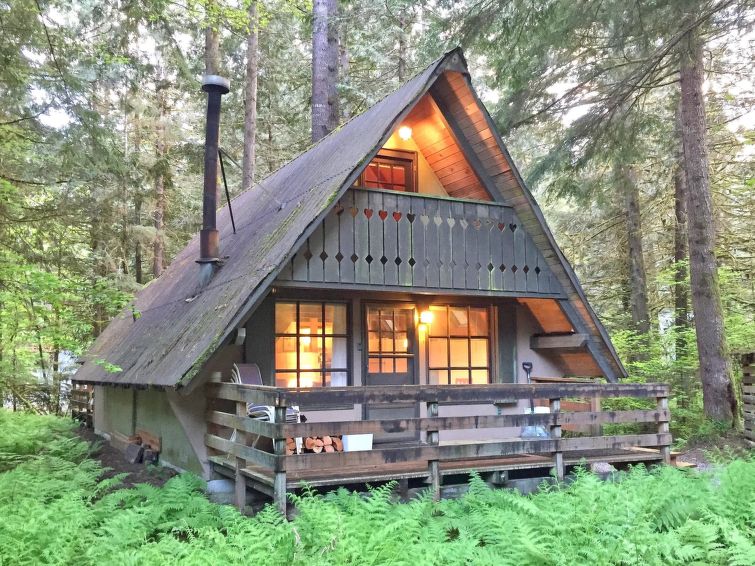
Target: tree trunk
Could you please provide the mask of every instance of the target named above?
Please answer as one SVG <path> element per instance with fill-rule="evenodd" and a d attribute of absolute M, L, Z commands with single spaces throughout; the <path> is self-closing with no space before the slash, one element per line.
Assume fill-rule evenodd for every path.
<path fill-rule="evenodd" d="M 258 31 L 257 0 L 251 0 L 248 13 L 250 30 L 247 40 L 247 58 L 245 82 L 244 144 L 242 170 L 242 192 L 252 187 L 254 181 L 256 150 L 257 95 L 258 75 Z"/>
<path fill-rule="evenodd" d="M 686 337 L 682 331 L 689 326 L 688 311 L 688 304 L 689 300 L 687 282 L 687 269 L 686 262 L 688 258 L 687 207 L 686 182 L 684 166 L 684 155 L 682 146 L 681 103 L 677 109 L 675 133 L 678 144 L 676 155 L 677 161 L 674 172 L 675 218 L 674 241 L 674 309 L 675 313 L 674 320 L 677 333 L 675 348 L 677 360 L 685 354 L 687 348 Z"/>
<path fill-rule="evenodd" d="M 205 29 L 205 74 L 210 75 L 215 75 L 219 74 L 220 66 L 219 31 L 213 14 L 214 0 L 210 0 L 207 4 L 206 11 L 207 26 Z"/>
<path fill-rule="evenodd" d="M 398 19 L 399 28 L 398 47 L 398 77 L 399 85 L 403 85 L 406 79 L 407 61 L 407 23 L 408 19 L 405 9 L 401 9 Z"/>
<path fill-rule="evenodd" d="M 703 55 L 702 44 L 696 30 L 691 30 L 682 44 L 680 79 L 681 84 L 682 136 L 687 187 L 688 239 L 690 262 L 690 280 L 705 412 L 707 416 L 715 420 L 732 422 L 736 411 L 736 402 L 731 379 L 731 369 L 727 351 L 714 245 L 715 239 L 713 207 L 709 179 L 709 167 L 706 139 L 705 105 L 702 91 L 703 77 Z"/>
<path fill-rule="evenodd" d="M 636 172 L 633 167 L 622 163 L 616 163 L 615 168 L 616 179 L 623 196 L 626 216 L 626 226 L 628 245 L 629 286 L 629 300 L 633 326 L 636 331 L 642 334 L 647 334 L 650 329 L 650 321 L 647 292 L 647 276 L 644 262 L 640 208 L 640 199 Z"/>
<path fill-rule="evenodd" d="M 312 80 L 312 141 L 316 142 L 333 130 L 338 124 L 338 95 L 337 90 L 339 58 L 338 39 L 336 22 L 337 16 L 337 0 L 313 0 Z"/>
<path fill-rule="evenodd" d="M 156 279 L 161 275 L 164 265 L 164 221 L 166 201 L 165 196 L 165 170 L 166 166 L 165 159 L 166 152 L 165 127 L 166 111 L 165 104 L 164 85 L 158 85 L 157 98 L 159 116 L 158 117 L 155 147 L 157 161 L 154 182 L 155 201 L 154 222 L 155 234 L 153 242 L 153 275 Z"/>
<path fill-rule="evenodd" d="M 134 246 L 134 275 L 136 283 L 141 284 L 144 282 L 142 256 L 142 247 L 140 241 L 137 236 Z M 134 214 L 135 216 L 134 221 L 136 226 L 141 226 L 141 215 L 142 199 L 140 195 L 137 195 L 134 200 Z"/>

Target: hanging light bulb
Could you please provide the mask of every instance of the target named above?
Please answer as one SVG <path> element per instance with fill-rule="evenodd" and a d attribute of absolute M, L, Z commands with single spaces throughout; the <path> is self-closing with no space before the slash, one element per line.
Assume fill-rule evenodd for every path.
<path fill-rule="evenodd" d="M 412 128 L 406 125 L 402 125 L 398 130 L 398 135 L 401 139 L 405 141 L 409 140 L 412 136 Z"/>

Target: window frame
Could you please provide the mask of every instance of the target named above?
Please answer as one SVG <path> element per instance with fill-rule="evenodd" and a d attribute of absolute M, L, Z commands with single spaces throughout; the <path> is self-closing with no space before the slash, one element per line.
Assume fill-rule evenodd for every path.
<path fill-rule="evenodd" d="M 332 373 L 346 373 L 346 386 L 351 386 L 353 378 L 352 363 L 352 331 L 351 306 L 348 301 L 328 300 L 302 300 L 291 298 L 282 298 L 275 300 L 273 310 L 273 386 L 289 388 L 285 386 L 277 386 L 279 374 L 296 374 L 296 390 L 301 388 L 301 374 L 320 374 L 320 384 L 312 387 L 319 388 L 339 387 L 332 385 Z M 306 337 L 312 339 L 322 339 L 322 345 L 320 353 L 324 360 L 326 339 L 333 339 L 342 338 L 346 340 L 346 367 L 326 367 L 323 360 L 318 370 L 301 370 L 301 339 Z M 276 342 L 278 338 L 294 338 L 296 342 L 296 356 L 297 360 L 295 369 L 278 369 L 277 362 Z M 322 332 L 317 334 L 305 334 L 301 332 L 301 304 L 312 305 L 319 305 L 321 310 Z M 328 305 L 337 305 L 345 307 L 345 333 L 325 333 L 325 310 Z M 295 304 L 296 308 L 295 321 L 295 333 L 277 333 L 277 308 L 279 304 Z M 327 373 L 331 374 L 331 384 L 326 384 L 325 379 Z"/>
<path fill-rule="evenodd" d="M 418 181 L 418 158 L 417 151 L 410 150 L 388 149 L 381 149 L 362 171 L 359 175 L 355 184 L 356 187 L 368 190 L 385 190 L 397 192 L 414 193 L 419 192 Z M 408 163 L 411 169 L 410 174 L 406 179 L 407 180 L 406 191 L 401 191 L 391 188 L 371 187 L 365 186 L 365 176 L 368 166 L 374 162 L 397 163 L 395 162 Z"/>
<path fill-rule="evenodd" d="M 435 335 L 431 334 L 432 324 L 428 325 L 426 336 L 426 354 L 427 384 L 431 383 L 430 376 L 433 371 L 447 371 L 447 381 L 441 384 L 440 379 L 438 385 L 476 385 L 472 380 L 472 372 L 476 370 L 487 370 L 487 384 L 496 383 L 494 361 L 494 345 L 496 341 L 496 334 L 494 330 L 494 309 L 490 306 L 484 306 L 473 304 L 435 304 L 428 306 L 435 314 L 439 308 L 445 309 L 446 319 L 446 335 Z M 467 314 L 467 336 L 456 336 L 451 334 L 450 314 L 452 309 L 465 309 Z M 464 367 L 451 365 L 451 342 L 454 338 L 466 340 L 468 365 Z M 431 342 L 433 338 L 446 339 L 446 366 L 431 366 L 430 361 Z M 484 309 L 487 314 L 487 336 L 471 334 L 470 309 Z M 487 343 L 487 363 L 486 367 L 472 365 L 472 341 L 485 339 Z M 467 384 L 458 384 L 451 381 L 452 371 L 467 371 L 468 379 Z"/>

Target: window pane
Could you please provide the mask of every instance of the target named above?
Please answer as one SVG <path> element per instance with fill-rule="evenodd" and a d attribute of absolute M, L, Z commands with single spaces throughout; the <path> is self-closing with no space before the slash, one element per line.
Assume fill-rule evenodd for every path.
<path fill-rule="evenodd" d="M 411 326 L 411 322 L 414 317 L 414 310 L 402 309 L 395 312 L 395 326 L 397 331 L 407 331 Z"/>
<path fill-rule="evenodd" d="M 378 171 L 378 181 L 381 186 L 391 183 L 391 166 L 386 164 L 380 164 Z"/>
<path fill-rule="evenodd" d="M 296 373 L 276 373 L 276 387 L 293 388 L 297 387 Z"/>
<path fill-rule="evenodd" d="M 430 310 L 434 316 L 429 330 L 430 336 L 447 336 L 447 307 L 430 306 Z"/>
<path fill-rule="evenodd" d="M 405 358 L 395 358 L 395 373 L 407 373 L 408 369 L 408 360 Z"/>
<path fill-rule="evenodd" d="M 448 372 L 444 370 L 431 370 L 429 373 L 429 383 L 432 385 L 448 385 Z"/>
<path fill-rule="evenodd" d="M 371 163 L 367 167 L 365 171 L 365 181 L 368 182 L 375 183 L 377 180 L 377 164 Z"/>
<path fill-rule="evenodd" d="M 347 354 L 347 338 L 325 338 L 325 362 L 324 366 L 327 368 L 347 368 L 347 363 L 348 359 Z"/>
<path fill-rule="evenodd" d="M 301 372 L 299 379 L 300 387 L 304 388 L 315 387 L 322 387 L 322 374 L 319 372 Z"/>
<path fill-rule="evenodd" d="M 330 373 L 325 373 L 325 382 L 326 386 L 343 387 L 348 385 L 347 376 L 347 372 L 334 372 Z"/>
<path fill-rule="evenodd" d="M 488 310 L 484 308 L 471 308 L 469 313 L 470 323 L 470 334 L 473 336 L 489 336 Z"/>
<path fill-rule="evenodd" d="M 381 350 L 384 354 L 385 352 L 392 353 L 394 350 L 394 346 L 393 341 L 392 334 L 388 334 L 388 336 L 383 332 L 381 340 Z"/>
<path fill-rule="evenodd" d="M 408 334 L 405 332 L 397 332 L 395 335 L 395 344 L 396 352 L 403 353 L 407 353 L 409 346 Z"/>
<path fill-rule="evenodd" d="M 312 338 L 307 336 L 300 339 L 299 369 L 304 370 L 313 370 L 321 368 L 322 350 L 322 338 Z"/>
<path fill-rule="evenodd" d="M 488 370 L 472 370 L 471 375 L 472 373 L 472 384 L 487 384 L 489 381 L 488 374 Z"/>
<path fill-rule="evenodd" d="M 451 384 L 469 384 L 469 370 L 451 370 Z"/>
<path fill-rule="evenodd" d="M 368 334 L 368 353 L 379 353 L 379 333 L 370 331 Z"/>
<path fill-rule="evenodd" d="M 379 311 L 369 310 L 368 313 L 368 331 L 379 331 Z"/>
<path fill-rule="evenodd" d="M 279 334 L 296 334 L 296 303 L 276 303 L 275 308 L 275 332 Z"/>
<path fill-rule="evenodd" d="M 468 346 L 468 339 L 452 339 L 450 342 L 450 351 L 451 367 L 469 367 Z"/>
<path fill-rule="evenodd" d="M 275 339 L 275 369 L 296 369 L 297 358 L 296 353 L 296 345 L 297 339 L 293 337 L 279 337 Z"/>
<path fill-rule="evenodd" d="M 402 165 L 398 165 L 393 168 L 393 183 L 404 186 L 406 183 L 406 168 Z"/>
<path fill-rule="evenodd" d="M 447 347 L 448 341 L 444 338 L 429 338 L 429 367 L 448 367 L 448 352 Z"/>
<path fill-rule="evenodd" d="M 468 336 L 468 324 L 467 309 L 463 307 L 462 308 L 450 307 L 449 326 L 449 332 L 451 336 Z"/>
<path fill-rule="evenodd" d="M 347 330 L 346 329 L 346 304 L 325 304 L 325 334 L 346 334 Z"/>
<path fill-rule="evenodd" d="M 368 372 L 371 373 L 380 373 L 380 359 L 376 357 L 370 357 L 368 363 Z"/>
<path fill-rule="evenodd" d="M 394 329 L 393 315 L 393 311 L 380 311 L 380 327 L 381 331 L 386 332 L 392 332 Z"/>
<path fill-rule="evenodd" d="M 381 373 L 394 373 L 394 369 L 393 360 L 392 358 L 383 358 L 381 361 Z"/>
<path fill-rule="evenodd" d="M 488 367 L 488 343 L 487 339 L 471 339 L 471 366 L 476 367 Z"/>
<path fill-rule="evenodd" d="M 300 333 L 307 333 L 307 331 L 312 335 L 317 334 L 322 332 L 322 304 L 304 303 L 300 303 Z"/>

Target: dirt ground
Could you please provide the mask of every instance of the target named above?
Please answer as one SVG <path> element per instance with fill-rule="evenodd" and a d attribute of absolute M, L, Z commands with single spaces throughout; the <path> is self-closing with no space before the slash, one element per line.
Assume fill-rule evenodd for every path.
<path fill-rule="evenodd" d="M 701 471 L 710 470 L 715 464 L 717 460 L 724 461 L 731 459 L 733 457 L 744 457 L 752 453 L 753 450 L 740 434 L 733 433 L 715 441 L 702 442 L 688 445 L 678 458 L 679 461 L 693 463 L 697 465 L 697 469 Z"/>
<path fill-rule="evenodd" d="M 133 464 L 127 461 L 122 453 L 115 449 L 103 438 L 95 434 L 93 430 L 83 427 L 77 428 L 77 434 L 84 440 L 94 444 L 95 449 L 91 456 L 100 461 L 106 469 L 103 479 L 109 478 L 122 473 L 129 473 L 123 481 L 123 487 L 129 487 L 141 483 L 148 483 L 158 487 L 162 486 L 166 481 L 178 473 L 170 468 L 159 466 L 150 466 L 143 464 Z"/>

